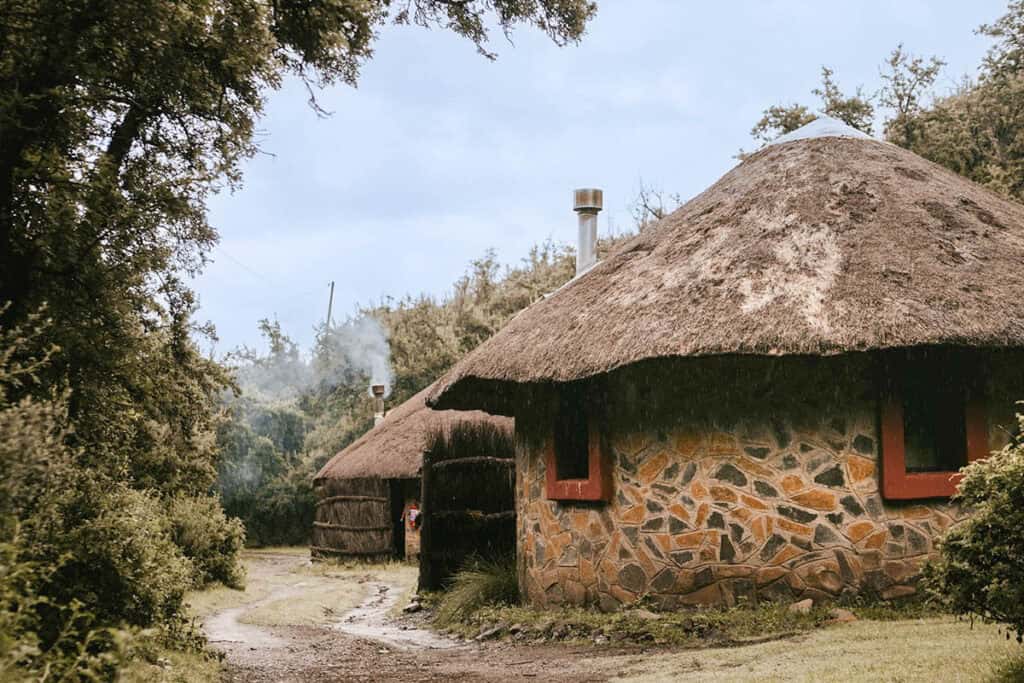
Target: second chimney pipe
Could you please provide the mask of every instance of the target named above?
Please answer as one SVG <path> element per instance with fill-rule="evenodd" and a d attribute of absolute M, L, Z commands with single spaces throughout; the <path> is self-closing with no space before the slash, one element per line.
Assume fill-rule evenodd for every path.
<path fill-rule="evenodd" d="M 603 207 L 603 193 L 601 189 L 591 188 L 584 188 L 574 190 L 574 210 L 579 215 L 576 269 L 576 276 L 582 275 L 597 263 L 597 216 Z"/>

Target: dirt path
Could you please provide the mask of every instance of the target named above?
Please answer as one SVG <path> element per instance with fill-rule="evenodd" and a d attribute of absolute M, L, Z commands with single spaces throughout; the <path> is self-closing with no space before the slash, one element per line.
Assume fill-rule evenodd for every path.
<path fill-rule="evenodd" d="M 333 571 L 319 565 L 310 567 L 307 558 L 298 554 L 248 553 L 246 562 L 249 572 L 249 586 L 245 593 L 229 592 L 204 598 L 213 604 L 201 621 L 213 647 L 225 654 L 225 680 L 230 681 L 321 683 L 327 681 L 505 681 L 516 680 L 603 681 L 621 672 L 616 658 L 593 658 L 590 649 L 452 641 L 427 630 L 415 617 L 395 617 L 396 607 L 412 590 L 416 573 L 400 567 L 376 567 Z"/>

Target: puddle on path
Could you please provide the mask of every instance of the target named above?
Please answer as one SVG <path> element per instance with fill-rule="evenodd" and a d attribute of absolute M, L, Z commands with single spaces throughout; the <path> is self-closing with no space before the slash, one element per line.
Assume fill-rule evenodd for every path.
<path fill-rule="evenodd" d="M 292 586 L 284 587 L 272 592 L 261 600 L 245 605 L 216 612 L 204 620 L 202 626 L 210 644 L 227 643 L 241 643 L 254 648 L 276 648 L 286 646 L 286 641 L 273 635 L 267 627 L 241 622 L 240 618 L 246 613 L 257 608 L 299 593 L 306 584 L 298 583 Z"/>
<path fill-rule="evenodd" d="M 366 582 L 370 595 L 364 602 L 350 612 L 339 622 L 332 627 L 347 634 L 380 642 L 399 649 L 449 649 L 461 646 L 462 644 L 440 636 L 429 630 L 399 624 L 389 617 L 389 613 L 398 601 L 401 592 L 398 587 L 379 582 Z"/>

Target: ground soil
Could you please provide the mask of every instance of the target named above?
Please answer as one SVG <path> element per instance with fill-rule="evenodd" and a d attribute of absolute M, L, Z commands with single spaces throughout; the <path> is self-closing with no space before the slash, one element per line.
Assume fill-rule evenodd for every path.
<path fill-rule="evenodd" d="M 275 603 L 293 604 L 300 613 L 304 594 L 322 588 L 322 576 L 315 580 L 295 572 L 309 561 L 297 554 L 258 553 L 247 556 L 250 584 L 275 586 L 270 591 L 253 591 L 254 600 L 209 613 L 202 621 L 212 647 L 224 654 L 225 681 L 319 683 L 325 681 L 498 681 L 521 680 L 604 681 L 621 672 L 617 666 L 608 667 L 621 652 L 606 651 L 611 659 L 593 658 L 591 648 L 527 645 L 504 642 L 469 642 L 450 640 L 427 630 L 419 617 L 396 614 L 412 588 L 409 572 L 397 572 L 378 567 L 340 573 L 329 579 L 339 582 L 339 591 L 347 594 L 353 582 L 361 585 L 364 600 L 354 609 L 340 615 L 332 605 L 324 605 L 324 621 L 318 624 L 247 623 L 247 617 Z M 289 585 L 288 575 L 297 579 Z"/>
<path fill-rule="evenodd" d="M 698 681 L 937 681 L 1018 681 L 1024 679 L 1024 651 L 996 627 L 958 621 L 948 617 L 858 622 L 831 626 L 795 636 L 741 647 L 685 649 L 526 643 L 510 641 L 458 642 L 427 629 L 423 614 L 405 615 L 401 610 L 414 590 L 416 569 L 402 564 L 343 567 L 310 564 L 305 551 L 246 552 L 249 581 L 245 592 L 218 589 L 193 595 L 190 602 L 214 649 L 222 652 L 224 681 L 323 683 L 327 681 Z"/>

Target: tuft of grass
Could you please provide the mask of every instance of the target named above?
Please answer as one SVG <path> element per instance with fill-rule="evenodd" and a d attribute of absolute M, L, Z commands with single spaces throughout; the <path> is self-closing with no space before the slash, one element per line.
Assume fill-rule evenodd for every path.
<path fill-rule="evenodd" d="M 518 579 L 514 561 L 510 557 L 492 560 L 471 559 L 453 578 L 450 586 L 440 599 L 435 619 L 440 626 L 451 626 L 464 621 L 477 611 L 485 607 L 500 605 L 510 606 L 516 604 L 519 598 Z"/>

